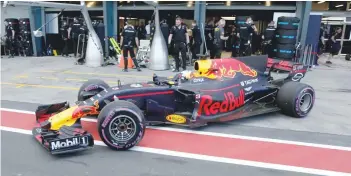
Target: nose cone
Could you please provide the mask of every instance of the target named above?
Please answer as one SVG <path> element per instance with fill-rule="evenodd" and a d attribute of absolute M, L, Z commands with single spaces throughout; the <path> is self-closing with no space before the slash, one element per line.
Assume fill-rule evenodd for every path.
<path fill-rule="evenodd" d="M 165 39 L 161 33 L 159 19 L 159 12 L 157 8 L 155 11 L 155 33 L 153 37 L 150 54 L 150 60 L 149 69 L 154 70 L 168 70 L 170 66 L 169 63 L 168 54 L 168 50 Z"/>

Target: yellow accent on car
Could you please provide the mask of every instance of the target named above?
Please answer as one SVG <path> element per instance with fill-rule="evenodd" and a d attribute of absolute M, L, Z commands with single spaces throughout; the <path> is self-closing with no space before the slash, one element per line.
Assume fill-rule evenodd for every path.
<path fill-rule="evenodd" d="M 71 126 L 80 118 L 77 118 L 73 119 L 72 116 L 73 112 L 79 107 L 77 106 L 73 106 L 59 113 L 52 116 L 47 120 L 50 122 L 51 122 L 51 130 L 58 130 L 63 126 Z"/>
<path fill-rule="evenodd" d="M 185 117 L 180 115 L 172 114 L 173 115 L 169 115 L 165 118 L 170 122 L 179 124 L 183 124 L 186 123 L 186 119 Z"/>

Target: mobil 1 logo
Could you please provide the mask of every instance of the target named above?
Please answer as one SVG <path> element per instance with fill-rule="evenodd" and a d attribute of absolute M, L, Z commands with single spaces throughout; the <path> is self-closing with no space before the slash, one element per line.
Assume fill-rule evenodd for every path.
<path fill-rule="evenodd" d="M 50 141 L 50 147 L 51 151 L 59 150 L 64 149 L 66 149 L 72 147 L 83 146 L 88 145 L 88 137 L 86 136 L 82 136 L 84 137 L 76 137 L 68 138 L 57 140 Z"/>

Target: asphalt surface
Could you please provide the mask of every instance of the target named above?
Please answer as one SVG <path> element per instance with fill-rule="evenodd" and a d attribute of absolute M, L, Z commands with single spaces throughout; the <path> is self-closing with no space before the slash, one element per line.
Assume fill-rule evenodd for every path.
<path fill-rule="evenodd" d="M 1 150 L 2 168 L 1 175 L 9 176 L 86 175 L 96 175 L 100 174 L 109 175 L 144 176 L 197 175 L 238 175 L 304 175 L 299 173 L 220 163 L 130 151 L 126 152 L 114 152 L 106 147 L 97 146 L 92 150 L 74 156 L 56 157 L 52 156 L 36 143 L 30 135 L 1 131 Z M 277 113 L 250 118 L 222 124 L 215 124 L 196 130 L 278 139 L 343 146 L 351 146 L 351 123 L 349 119 L 351 112 L 351 91 L 350 87 L 351 67 L 327 67 L 322 65 L 308 73 L 303 82 L 310 84 L 315 88 L 317 95 L 315 107 L 308 117 L 303 119 L 294 119 Z M 89 78 L 100 78 L 112 85 L 119 79 L 124 83 L 151 81 L 153 71 L 144 69 L 142 73 L 132 70 L 127 74 L 120 71 L 121 69 L 114 66 L 95 68 L 73 65 L 73 58 L 50 57 L 32 58 L 1 59 L 1 107 L 6 108 L 32 111 L 40 104 L 59 102 L 68 100 L 71 104 L 75 102 L 79 86 Z M 155 73 L 162 76 L 169 76 L 174 74 L 168 71 L 160 71 Z M 283 75 L 275 75 L 276 78 Z"/>
<path fill-rule="evenodd" d="M 279 176 L 284 175 L 288 176 L 298 175 L 302 176 L 306 174 L 299 174 L 292 172 L 281 171 L 226 164 L 198 160 L 186 159 L 177 157 L 173 157 L 129 151 L 125 152 L 114 152 L 106 147 L 97 146 L 93 149 L 79 154 L 57 157 L 49 154 L 34 140 L 32 136 L 2 131 L 2 144 L 1 148 L 2 158 L 2 165 L 1 176 L 70 176 L 74 175 L 85 176 L 108 175 L 131 176 L 193 176 L 234 175 L 251 175 L 270 176 L 274 175 Z"/>

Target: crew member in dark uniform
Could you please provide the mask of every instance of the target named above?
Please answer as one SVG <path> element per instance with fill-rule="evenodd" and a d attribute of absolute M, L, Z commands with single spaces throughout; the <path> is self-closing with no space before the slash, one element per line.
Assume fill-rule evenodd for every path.
<path fill-rule="evenodd" d="M 257 33 L 257 29 L 256 29 L 255 25 L 254 25 L 251 17 L 248 17 L 246 20 L 246 21 L 245 25 L 241 26 L 239 29 L 239 35 L 238 33 L 240 40 L 240 56 L 250 56 L 252 52 L 251 49 L 252 34 L 255 32 L 256 33 Z"/>
<path fill-rule="evenodd" d="M 68 57 L 68 45 L 69 33 L 69 29 L 70 31 L 68 24 L 67 26 L 67 22 L 64 22 L 61 27 L 60 29 L 62 40 L 63 38 L 64 43 L 64 47 L 62 51 L 62 56 L 67 57 Z"/>
<path fill-rule="evenodd" d="M 169 33 L 169 27 L 167 23 L 167 20 L 165 19 L 164 18 L 161 22 L 160 28 L 162 33 L 165 40 L 166 41 L 167 41 L 170 31 Z M 168 42 L 166 42 L 167 48 L 168 48 Z"/>
<path fill-rule="evenodd" d="M 275 22 L 273 21 L 271 21 L 268 25 L 265 31 L 264 30 L 264 35 L 262 35 L 263 43 L 263 50 L 262 54 L 268 54 L 269 57 L 272 58 L 272 51 L 273 51 L 272 47 L 275 31 Z"/>
<path fill-rule="evenodd" d="M 341 39 L 342 33 L 342 29 L 339 27 L 338 27 L 335 32 L 331 37 L 329 40 L 329 41 L 331 44 L 330 54 L 328 58 L 327 59 L 326 64 L 332 64 L 332 62 L 330 61 L 334 56 L 338 55 L 341 48 L 341 42 L 337 40 L 340 39 Z"/>
<path fill-rule="evenodd" d="M 127 72 L 128 70 L 128 52 L 133 61 L 133 62 L 136 67 L 138 71 L 142 71 L 141 70 L 136 59 L 136 57 L 134 51 L 134 46 L 138 47 L 139 46 L 138 41 L 137 33 L 133 26 L 128 23 L 128 21 L 126 21 L 126 26 L 123 31 L 121 37 L 121 41 L 120 46 L 122 46 L 123 53 L 124 59 L 124 67 L 123 71 Z"/>
<path fill-rule="evenodd" d="M 76 57 L 78 39 L 79 31 L 81 26 L 81 22 L 80 24 L 77 17 L 74 17 L 74 20 L 70 27 L 72 29 L 68 30 L 70 31 L 69 37 L 70 35 L 73 43 L 73 47 L 74 57 Z"/>
<path fill-rule="evenodd" d="M 139 27 L 137 28 L 138 38 L 140 40 L 145 40 L 146 38 L 146 30 L 144 24 L 145 23 L 141 23 Z"/>
<path fill-rule="evenodd" d="M 196 20 L 193 20 L 192 25 L 192 38 L 191 42 L 192 46 L 192 58 L 193 60 L 197 60 L 199 58 L 195 55 L 200 54 L 200 47 L 202 42 L 201 33 L 199 27 L 197 25 Z"/>
<path fill-rule="evenodd" d="M 238 32 L 235 25 L 232 26 L 231 37 L 232 35 L 231 40 L 232 49 L 231 47 L 232 53 L 231 57 L 236 58 L 234 57 L 238 57 L 239 53 L 240 45 L 240 41 L 238 36 Z"/>
<path fill-rule="evenodd" d="M 79 41 L 80 42 L 79 45 L 79 50 L 78 48 L 79 57 L 82 58 L 77 61 L 79 62 L 84 62 L 86 49 L 87 43 L 88 34 L 88 30 L 85 20 L 82 25 L 81 25 L 79 30 L 79 34 L 81 38 Z"/>
<path fill-rule="evenodd" d="M 15 51 L 14 47 L 15 41 L 15 31 L 12 25 L 7 22 L 9 21 L 5 20 L 4 22 L 6 30 L 6 41 L 9 52 L 10 50 L 9 58 L 14 58 Z"/>
<path fill-rule="evenodd" d="M 220 19 L 217 24 L 218 24 L 216 28 L 214 30 L 213 50 L 213 52 L 215 56 L 215 58 L 221 58 L 222 51 L 223 45 L 223 41 L 228 40 L 229 37 L 227 36 L 226 38 L 224 35 L 224 29 L 225 23 L 226 23 L 224 19 Z M 212 54 L 212 51 L 211 52 Z"/>
<path fill-rule="evenodd" d="M 189 45 L 189 36 L 187 32 L 187 28 L 186 26 L 181 24 L 182 22 L 181 16 L 180 18 L 179 15 L 176 19 L 176 23 L 175 26 L 172 27 L 171 30 L 170 34 L 168 38 L 168 44 L 170 45 L 173 37 L 174 41 L 174 56 L 176 67 L 174 71 L 175 72 L 179 72 L 180 63 L 179 56 L 179 52 L 181 52 L 182 62 L 182 66 L 183 70 L 186 70 L 186 55 L 187 45 Z"/>
<path fill-rule="evenodd" d="M 211 20 L 209 20 L 205 27 L 205 34 L 206 46 L 203 47 L 207 47 L 207 50 L 210 50 L 210 58 L 213 59 L 214 57 L 214 52 L 212 52 L 213 48 L 213 44 L 214 28 L 214 22 L 211 18 Z M 206 51 L 206 49 L 204 49 L 204 54 Z M 207 54 L 209 54 L 208 52 Z"/>

